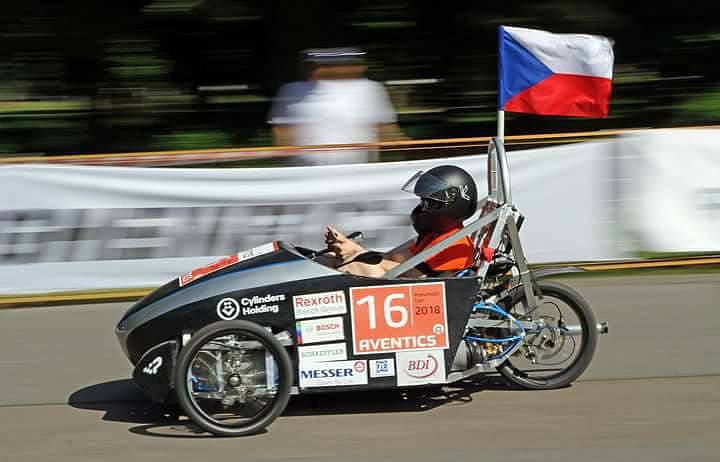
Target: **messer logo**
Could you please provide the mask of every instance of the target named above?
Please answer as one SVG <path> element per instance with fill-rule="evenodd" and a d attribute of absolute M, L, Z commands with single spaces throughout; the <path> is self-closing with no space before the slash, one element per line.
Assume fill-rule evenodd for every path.
<path fill-rule="evenodd" d="M 424 379 L 433 376 L 438 369 L 439 364 L 437 359 L 432 354 L 428 354 L 424 359 L 416 359 L 408 361 L 406 368 L 406 373 L 411 377 L 418 379 Z"/>

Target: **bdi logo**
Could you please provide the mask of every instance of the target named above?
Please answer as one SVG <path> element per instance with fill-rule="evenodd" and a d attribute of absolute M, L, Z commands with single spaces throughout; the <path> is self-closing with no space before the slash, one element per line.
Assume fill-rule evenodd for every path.
<path fill-rule="evenodd" d="M 399 386 L 429 384 L 434 383 L 444 383 L 446 379 L 445 376 L 445 369 L 444 350 L 427 350 L 429 351 L 407 352 L 397 352 L 397 359 L 398 366 L 397 378 L 398 387 Z"/>
<path fill-rule="evenodd" d="M 405 372 L 411 377 L 419 379 L 423 379 L 431 376 L 437 372 L 439 364 L 437 359 L 432 354 L 428 353 L 425 359 L 417 359 L 409 360 L 406 366 Z"/>

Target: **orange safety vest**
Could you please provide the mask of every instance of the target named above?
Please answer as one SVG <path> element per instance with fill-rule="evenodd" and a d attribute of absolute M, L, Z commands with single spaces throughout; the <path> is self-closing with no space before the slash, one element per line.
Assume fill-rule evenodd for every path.
<path fill-rule="evenodd" d="M 429 258 L 425 262 L 431 270 L 436 272 L 461 270 L 469 267 L 473 264 L 474 248 L 472 240 L 467 236 L 458 240 L 443 250 Z M 431 246 L 443 240 L 463 228 L 461 226 L 457 226 L 441 234 L 434 233 L 424 236 L 411 245 L 410 252 L 414 255 Z"/>

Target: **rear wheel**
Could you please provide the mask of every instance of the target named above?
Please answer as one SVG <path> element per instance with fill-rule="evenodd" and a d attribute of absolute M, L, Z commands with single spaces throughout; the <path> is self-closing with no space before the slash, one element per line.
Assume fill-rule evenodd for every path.
<path fill-rule="evenodd" d="M 498 371 L 511 382 L 528 389 L 552 389 L 567 386 L 579 377 L 589 365 L 594 355 L 598 336 L 595 318 L 587 302 L 576 291 L 560 283 L 548 281 L 539 281 L 538 285 L 542 293 L 542 297 L 535 308 L 524 314 L 523 302 L 526 298 L 523 287 L 519 286 L 512 290 L 509 295 L 498 303 L 504 309 L 520 321 L 530 321 L 543 327 L 528 331 L 522 341 L 521 347 L 502 364 L 498 367 Z"/>
<path fill-rule="evenodd" d="M 257 433 L 266 427 L 282 413 L 288 403 L 292 381 L 292 367 L 288 353 L 269 331 L 254 323 L 238 320 L 213 323 L 196 332 L 180 352 L 175 373 L 175 385 L 178 402 L 185 413 L 193 422 L 206 431 L 221 436 L 242 436 Z"/>

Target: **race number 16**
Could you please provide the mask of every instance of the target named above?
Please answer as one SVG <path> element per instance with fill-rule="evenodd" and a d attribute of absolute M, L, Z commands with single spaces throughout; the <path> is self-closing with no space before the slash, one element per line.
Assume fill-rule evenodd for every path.
<path fill-rule="evenodd" d="M 355 354 L 367 354 L 383 352 L 417 350 L 447 347 L 447 328 L 444 283 L 435 283 L 408 284 L 384 286 L 356 287 L 350 289 L 352 312 L 354 350 Z"/>
<path fill-rule="evenodd" d="M 405 293 L 391 293 L 384 298 L 383 311 L 385 325 L 392 328 L 400 328 L 405 326 L 408 321 L 408 309 L 406 305 L 408 301 Z M 375 295 L 369 295 L 357 301 L 357 307 L 367 306 L 369 322 L 369 329 L 375 329 L 377 328 Z M 399 313 L 397 322 L 393 318 L 393 313 Z M 403 305 L 393 305 L 393 301 L 397 301 Z"/>

